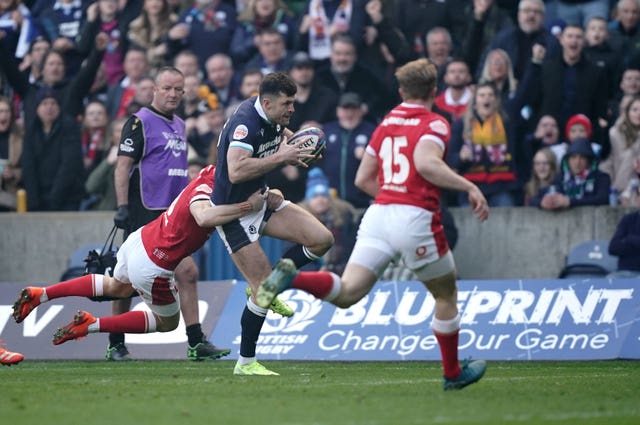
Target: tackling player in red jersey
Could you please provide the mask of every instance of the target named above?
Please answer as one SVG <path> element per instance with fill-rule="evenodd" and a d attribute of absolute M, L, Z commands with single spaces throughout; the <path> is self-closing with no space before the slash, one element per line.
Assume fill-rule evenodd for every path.
<path fill-rule="evenodd" d="M 478 187 L 449 168 L 444 161 L 450 134 L 449 126 L 445 119 L 431 111 L 435 96 L 437 77 L 436 66 L 425 58 L 401 66 L 396 73 L 403 102 L 385 117 L 374 133 L 356 175 L 355 185 L 374 198 L 374 202 L 365 212 L 359 228 L 356 243 L 342 277 L 328 272 L 298 272 L 286 259 L 280 261 L 271 275 L 259 288 L 256 299 L 260 306 L 268 305 L 276 294 L 290 287 L 304 290 L 341 308 L 347 308 L 362 299 L 373 287 L 377 280 L 395 256 L 400 256 L 408 268 L 412 270 L 434 297 L 435 305 L 432 328 L 441 349 L 444 373 L 444 390 L 460 389 L 479 380 L 485 372 L 486 363 L 481 360 L 460 365 L 458 358 L 458 341 L 460 318 L 457 307 L 457 290 L 455 264 L 445 238 L 440 218 L 440 187 L 467 192 L 472 209 L 480 221 L 487 220 L 489 212 L 487 202 Z"/>
<path fill-rule="evenodd" d="M 81 338 L 92 332 L 113 332 L 134 333 L 169 332 L 178 326 L 180 315 L 179 300 L 173 277 L 175 269 L 179 262 L 203 246 L 217 226 L 261 210 L 266 201 L 268 207 L 281 204 L 283 198 L 279 194 L 266 192 L 262 194 L 258 191 L 251 195 L 247 201 L 226 205 L 214 206 L 209 199 L 213 190 L 215 166 L 207 166 L 186 187 L 161 216 L 131 234 L 119 249 L 113 277 L 96 274 L 90 274 L 46 287 L 26 287 L 13 306 L 13 316 L 17 323 L 21 323 L 35 307 L 52 299 L 69 296 L 81 296 L 85 297 L 108 296 L 118 298 L 128 298 L 134 291 L 138 292 L 151 311 L 130 311 L 116 316 L 97 318 L 85 311 L 78 312 L 71 323 L 57 330 L 52 342 L 57 345 L 69 340 Z"/>

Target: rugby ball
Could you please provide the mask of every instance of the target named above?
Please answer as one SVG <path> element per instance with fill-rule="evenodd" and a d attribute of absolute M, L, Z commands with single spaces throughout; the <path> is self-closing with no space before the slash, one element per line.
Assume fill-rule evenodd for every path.
<path fill-rule="evenodd" d="M 309 127 L 300 130 L 292 135 L 288 140 L 287 144 L 294 144 L 306 139 L 306 141 L 300 145 L 302 149 L 312 147 L 313 149 L 313 157 L 302 160 L 308 165 L 315 161 L 322 153 L 326 146 L 326 138 L 324 133 L 320 128 L 314 127 Z"/>

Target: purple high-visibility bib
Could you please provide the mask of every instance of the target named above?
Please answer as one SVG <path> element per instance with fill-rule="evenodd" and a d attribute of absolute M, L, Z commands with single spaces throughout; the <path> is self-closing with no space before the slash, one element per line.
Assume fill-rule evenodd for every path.
<path fill-rule="evenodd" d="M 144 207 L 151 210 L 158 209 L 166 209 L 171 203 L 188 184 L 187 167 L 187 142 L 185 132 L 185 122 L 175 114 L 171 121 L 162 116 L 157 114 L 146 108 L 143 108 L 135 114 L 142 123 L 145 142 L 143 156 L 139 163 L 141 196 Z"/>

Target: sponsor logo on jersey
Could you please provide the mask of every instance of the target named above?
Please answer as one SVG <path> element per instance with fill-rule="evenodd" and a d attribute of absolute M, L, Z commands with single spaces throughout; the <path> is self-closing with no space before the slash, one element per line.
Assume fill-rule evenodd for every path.
<path fill-rule="evenodd" d="M 166 141 L 165 150 L 169 149 L 174 157 L 179 157 L 186 153 L 188 148 L 187 146 L 187 142 L 178 135 L 174 133 L 168 132 L 161 132 Z"/>
<path fill-rule="evenodd" d="M 179 176 L 183 177 L 188 175 L 188 170 L 186 169 L 168 169 L 168 176 Z"/>
<path fill-rule="evenodd" d="M 429 127 L 435 132 L 443 135 L 447 135 L 448 134 L 448 130 L 447 126 L 445 122 L 441 120 L 437 120 L 429 123 Z"/>
<path fill-rule="evenodd" d="M 155 248 L 153 251 L 153 255 L 157 258 L 163 260 L 167 260 L 169 257 L 167 253 L 161 249 Z"/>
<path fill-rule="evenodd" d="M 256 152 L 257 157 L 263 158 L 273 154 L 278 150 L 279 145 L 281 141 L 281 136 L 276 136 L 276 138 L 272 140 L 265 143 L 260 144 Z"/>
<path fill-rule="evenodd" d="M 233 140 L 241 140 L 247 137 L 248 133 L 248 129 L 245 125 L 241 124 L 236 127 L 232 136 Z"/>
<path fill-rule="evenodd" d="M 131 138 L 127 138 L 119 144 L 121 145 L 119 147 L 120 151 L 124 152 L 129 153 L 134 151 L 133 142 Z"/>
<path fill-rule="evenodd" d="M 205 184 L 201 184 L 197 186 L 196 189 L 197 192 L 201 192 L 208 193 L 208 194 L 212 193 L 212 189 L 209 185 Z"/>

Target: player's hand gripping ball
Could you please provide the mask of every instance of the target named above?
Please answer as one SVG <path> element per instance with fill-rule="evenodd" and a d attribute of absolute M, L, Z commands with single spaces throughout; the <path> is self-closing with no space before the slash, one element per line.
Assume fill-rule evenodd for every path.
<path fill-rule="evenodd" d="M 324 132 L 320 129 L 316 127 L 309 127 L 298 131 L 291 136 L 287 143 L 290 144 L 294 144 L 306 139 L 306 141 L 300 145 L 301 149 L 312 148 L 312 152 L 313 157 L 303 159 L 303 162 L 308 165 L 314 162 L 323 152 L 326 146 L 326 138 Z"/>

